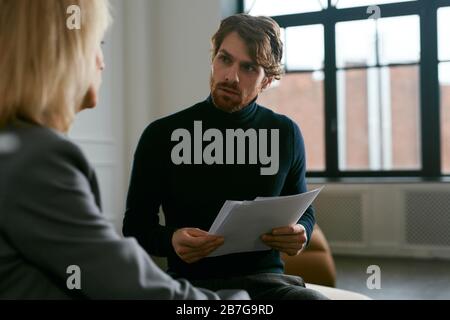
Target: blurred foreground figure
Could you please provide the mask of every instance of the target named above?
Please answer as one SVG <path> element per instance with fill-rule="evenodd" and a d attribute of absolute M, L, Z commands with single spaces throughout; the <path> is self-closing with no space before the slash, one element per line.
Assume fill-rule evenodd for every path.
<path fill-rule="evenodd" d="M 95 106 L 104 66 L 100 44 L 110 20 L 107 0 L 0 0 L 0 299 L 60 299 L 83 298 L 122 299 L 192 299 L 249 298 L 245 291 L 223 291 L 218 293 L 193 287 L 185 280 L 176 281 L 159 269 L 133 238 L 122 239 L 101 214 L 99 192 L 94 172 L 79 148 L 67 139 L 65 135 L 78 111 Z M 72 30 L 67 27 L 67 7 L 76 5 L 81 15 L 81 28 Z"/>

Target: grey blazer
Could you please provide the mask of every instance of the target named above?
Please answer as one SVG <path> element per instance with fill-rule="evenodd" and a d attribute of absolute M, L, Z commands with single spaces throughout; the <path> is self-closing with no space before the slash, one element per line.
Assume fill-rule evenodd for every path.
<path fill-rule="evenodd" d="M 122 299 L 217 299 L 222 298 L 247 299 L 248 295 L 243 291 L 224 291 L 216 293 L 193 287 L 185 280 L 175 281 L 156 266 L 134 238 L 122 238 L 116 233 L 114 227 L 101 215 L 99 192 L 94 172 L 79 148 L 64 136 L 50 129 L 20 122 L 0 131 L 0 299 L 64 299 L 79 298 Z M 69 269 L 70 265 L 80 269 Z M 72 288 L 78 284 L 81 288 Z"/>

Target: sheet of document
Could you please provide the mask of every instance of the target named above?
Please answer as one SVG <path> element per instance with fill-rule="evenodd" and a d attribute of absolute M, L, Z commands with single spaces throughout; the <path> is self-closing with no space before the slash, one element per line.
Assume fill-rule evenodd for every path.
<path fill-rule="evenodd" d="M 269 233 L 274 228 L 295 224 L 301 217 L 317 196 L 323 187 L 304 193 L 290 196 L 272 197 L 261 197 L 257 198 L 253 201 L 226 201 L 220 211 L 218 215 L 210 228 L 209 233 L 223 236 L 225 239 L 224 244 L 207 257 L 213 257 L 232 253 L 267 250 L 271 249 L 263 243 L 260 238 L 264 233 Z"/>

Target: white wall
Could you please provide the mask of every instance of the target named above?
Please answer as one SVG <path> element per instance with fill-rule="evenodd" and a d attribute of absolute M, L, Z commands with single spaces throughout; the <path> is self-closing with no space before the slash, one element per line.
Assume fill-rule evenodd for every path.
<path fill-rule="evenodd" d="M 126 125 L 123 121 L 125 111 L 124 107 L 123 52 L 123 32 L 122 3 L 114 0 L 115 10 L 114 17 L 115 21 L 113 27 L 106 36 L 104 50 L 106 68 L 104 72 L 99 104 L 95 109 L 83 111 L 78 115 L 69 135 L 83 150 L 96 170 L 100 188 L 104 214 L 119 229 L 122 219 L 125 195 L 124 188 L 126 179 L 125 174 L 125 158 L 124 154 Z"/>
<path fill-rule="evenodd" d="M 166 115 L 189 106 L 206 98 L 209 93 L 210 53 L 210 38 L 218 26 L 220 19 L 220 1 L 191 0 L 187 1 L 173 0 L 158 1 L 158 31 L 155 37 L 155 44 L 158 43 L 157 60 L 155 64 L 157 68 L 158 97 L 159 115 Z"/>
<path fill-rule="evenodd" d="M 220 14 L 223 0 L 150 0 L 128 0 L 123 2 L 123 12 L 125 24 L 124 46 L 124 66 L 126 118 L 127 131 L 126 136 L 127 144 L 126 149 L 128 157 L 133 154 L 137 142 L 143 130 L 149 122 L 155 119 L 185 108 L 205 98 L 209 92 L 210 52 L 210 38 L 218 26 L 221 18 Z"/>

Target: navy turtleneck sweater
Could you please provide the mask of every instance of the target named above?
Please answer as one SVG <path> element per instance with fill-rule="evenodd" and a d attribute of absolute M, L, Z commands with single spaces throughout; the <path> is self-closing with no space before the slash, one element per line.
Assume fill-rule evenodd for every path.
<path fill-rule="evenodd" d="M 171 243 L 172 234 L 177 228 L 194 227 L 208 231 L 223 204 L 227 200 L 252 200 L 259 196 L 263 197 L 298 194 L 307 191 L 305 177 L 305 154 L 303 138 L 297 125 L 291 120 L 253 102 L 238 112 L 228 113 L 216 108 L 210 98 L 180 112 L 153 122 L 145 130 L 139 142 L 135 155 L 123 226 L 123 235 L 135 237 L 143 248 L 151 255 L 168 257 L 168 270 L 172 275 L 191 279 L 197 279 L 232 276 L 266 272 L 283 273 L 283 265 L 278 251 L 272 250 L 233 254 L 210 258 L 205 258 L 195 263 L 187 264 L 176 255 Z M 260 169 L 268 165 L 254 164 L 210 164 L 194 164 L 194 152 L 192 148 L 192 164 L 182 164 L 176 165 L 172 162 L 171 153 L 178 141 L 171 141 L 172 132 L 177 129 L 186 129 L 191 133 L 193 149 L 194 121 L 201 121 L 203 132 L 212 127 L 222 132 L 225 146 L 225 129 L 260 129 L 279 129 L 279 169 L 275 175 L 261 175 Z M 315 221 L 313 208 L 309 207 L 298 223 L 304 225 L 309 240 Z M 160 225 L 159 212 L 162 206 L 166 226 Z M 203 148 L 210 143 L 203 141 Z"/>

